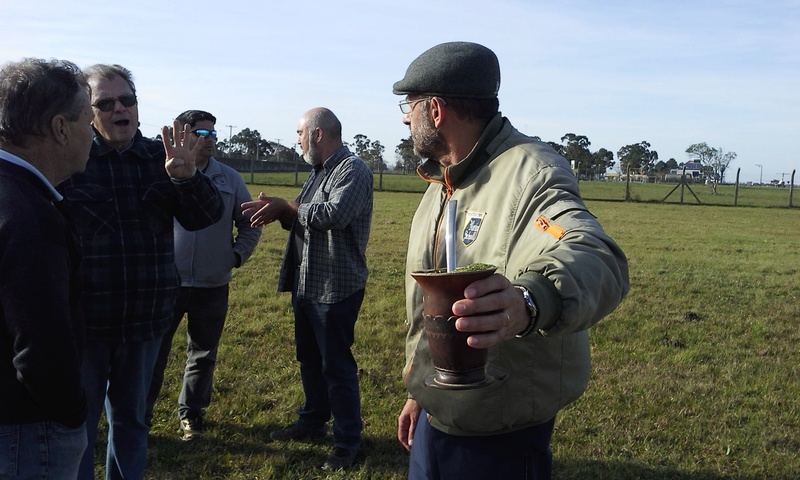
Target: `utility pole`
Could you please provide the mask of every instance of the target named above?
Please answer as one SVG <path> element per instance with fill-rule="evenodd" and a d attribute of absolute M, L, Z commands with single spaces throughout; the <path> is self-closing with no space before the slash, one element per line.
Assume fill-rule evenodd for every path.
<path fill-rule="evenodd" d="M 280 152 L 279 147 L 281 146 L 280 141 L 282 140 L 278 138 L 275 142 L 276 142 L 275 153 L 276 151 L 276 162 L 280 162 Z"/>
<path fill-rule="evenodd" d="M 258 155 L 260 140 L 260 135 L 256 130 L 256 141 L 255 156 L 251 158 L 250 177 L 250 183 L 253 184 L 254 182 L 254 171 L 255 163 L 258 159 Z"/>
<path fill-rule="evenodd" d="M 229 129 L 228 149 L 228 156 L 230 156 L 231 147 L 232 129 L 232 128 L 236 128 L 236 126 L 230 125 L 226 125 Z"/>

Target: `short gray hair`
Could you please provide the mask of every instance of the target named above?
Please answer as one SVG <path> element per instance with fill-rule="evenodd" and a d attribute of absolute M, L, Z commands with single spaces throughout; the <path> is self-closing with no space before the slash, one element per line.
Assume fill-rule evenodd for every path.
<path fill-rule="evenodd" d="M 133 80 L 132 72 L 123 66 L 116 64 L 111 65 L 105 64 L 96 64 L 84 69 L 84 73 L 87 79 L 97 78 L 101 77 L 112 81 L 115 76 L 118 76 L 127 82 L 130 87 L 133 94 L 136 95 L 136 89 Z"/>
<path fill-rule="evenodd" d="M 312 110 L 307 116 L 305 125 L 309 132 L 313 131 L 315 128 L 319 128 L 328 135 L 335 139 L 341 140 L 342 130 L 342 126 L 340 121 L 332 111 L 324 107 L 320 107 Z"/>
<path fill-rule="evenodd" d="M 24 148 L 31 137 L 44 137 L 53 117 L 60 114 L 72 121 L 78 120 L 83 108 L 78 95 L 81 91 L 90 92 L 86 77 L 74 63 L 65 60 L 26 58 L 20 61 L 6 63 L 0 70 L 0 144 L 9 144 Z"/>

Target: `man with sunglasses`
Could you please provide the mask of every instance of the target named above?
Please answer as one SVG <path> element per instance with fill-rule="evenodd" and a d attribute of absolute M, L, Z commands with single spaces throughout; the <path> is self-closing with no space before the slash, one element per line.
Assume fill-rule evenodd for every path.
<path fill-rule="evenodd" d="M 208 112 L 197 110 L 187 110 L 175 118 L 181 128 L 187 125 L 203 145 L 196 156 L 196 167 L 209 177 L 222 195 L 225 205 L 225 213 L 218 222 L 201 230 L 189 231 L 176 221 L 174 225 L 176 263 L 181 281 L 172 325 L 163 338 L 148 396 L 146 421 L 150 424 L 154 406 L 160 391 L 174 335 L 184 315 L 187 315 L 187 358 L 182 386 L 178 399 L 178 414 L 182 440 L 190 441 L 202 433 L 204 426 L 203 418 L 211 400 L 213 376 L 218 348 L 228 308 L 228 295 L 232 269 L 241 267 L 254 251 L 261 233 L 261 227 L 252 227 L 249 217 L 243 215 L 240 204 L 253 200 L 244 181 L 237 171 L 214 158 L 217 135 L 215 129 L 216 118 Z M 232 233 L 232 225 L 236 232 L 235 238 Z"/>
<path fill-rule="evenodd" d="M 404 124 L 409 126 L 415 151 L 427 160 L 419 166 L 418 173 L 429 185 L 412 220 L 406 265 L 407 319 L 406 363 L 403 374 L 409 396 L 398 419 L 398 439 L 410 452 L 409 479 L 550 479 L 552 461 L 550 442 L 557 411 L 583 394 L 590 375 L 589 328 L 615 309 L 629 289 L 627 259 L 580 199 L 577 181 L 566 160 L 546 145 L 522 134 L 499 112 L 500 71 L 497 56 L 487 47 L 469 42 L 450 42 L 428 49 L 410 64 L 403 79 L 394 84 L 393 93 L 407 96 L 400 104 Z M 426 381 L 434 371 L 423 322 L 422 290 L 409 273 L 446 266 L 445 245 L 441 224 L 448 201 L 457 200 L 455 256 L 459 267 L 481 262 L 497 266 L 496 274 L 465 287 L 464 298 L 451 305 L 456 329 L 470 333 L 466 343 L 472 348 L 488 349 L 487 382 L 454 390 Z"/>
<path fill-rule="evenodd" d="M 100 64 L 87 68 L 84 72 L 91 87 L 94 139 L 86 169 L 61 185 L 67 210 L 76 228 L 82 253 L 83 307 L 85 312 L 87 340 L 83 358 L 82 375 L 88 403 L 87 429 L 88 446 L 82 461 L 78 479 L 94 479 L 94 447 L 100 417 L 104 407 L 109 426 L 106 461 L 106 478 L 142 479 L 144 475 L 149 427 L 145 422 L 146 399 L 162 337 L 171 324 L 179 283 L 174 261 L 173 219 L 190 231 L 210 226 L 221 218 L 224 206 L 221 196 L 208 177 L 197 171 L 194 157 L 202 145 L 193 136 L 177 133 L 162 128 L 163 142 L 145 138 L 138 129 L 138 104 L 131 72 L 121 66 Z M 182 155 L 173 157 L 167 148 L 179 150 Z"/>

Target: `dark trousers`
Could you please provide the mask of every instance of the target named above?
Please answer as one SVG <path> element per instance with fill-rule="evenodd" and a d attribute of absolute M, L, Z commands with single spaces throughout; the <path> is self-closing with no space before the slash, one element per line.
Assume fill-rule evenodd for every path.
<path fill-rule="evenodd" d="M 187 316 L 187 358 L 182 386 L 178 401 L 178 418 L 203 416 L 211 401 L 213 376 L 215 368 L 219 343 L 222 335 L 228 307 L 229 285 L 214 288 L 181 287 L 176 300 L 172 324 L 169 331 L 163 337 L 147 399 L 146 422 L 151 425 L 154 405 L 161 389 L 174 335 L 184 316 Z"/>
<path fill-rule="evenodd" d="M 428 421 L 426 412 L 422 410 L 415 431 L 410 458 L 408 479 L 413 480 L 449 480 L 454 479 L 485 480 L 550 480 L 552 468 L 552 456 L 549 445 L 554 426 L 555 418 L 542 424 L 506 434 L 486 436 L 458 436 L 446 434 L 432 427 Z"/>
<path fill-rule="evenodd" d="M 357 365 L 351 351 L 354 338 L 354 328 L 364 295 L 364 289 L 337 303 L 329 304 L 300 299 L 293 293 L 292 303 L 295 317 L 295 338 L 297 359 L 300 364 L 300 373 L 305 396 L 305 403 L 298 411 L 298 423 L 312 430 L 323 430 L 327 421 L 333 416 L 333 434 L 335 446 L 357 451 L 360 447 L 362 427 Z"/>

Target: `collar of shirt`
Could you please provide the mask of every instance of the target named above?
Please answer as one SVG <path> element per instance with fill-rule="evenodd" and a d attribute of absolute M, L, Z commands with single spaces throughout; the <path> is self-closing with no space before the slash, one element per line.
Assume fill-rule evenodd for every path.
<path fill-rule="evenodd" d="M 342 146 L 327 159 L 323 162 L 322 166 L 326 173 L 332 170 L 340 163 L 344 160 L 353 156 L 353 155 L 346 146 Z"/>
<path fill-rule="evenodd" d="M 130 150 L 139 157 L 146 158 L 151 156 L 146 150 L 140 140 L 144 137 L 139 129 L 136 134 L 128 145 L 118 152 L 121 153 Z M 94 143 L 93 143 L 90 156 L 102 156 L 107 154 L 112 151 L 117 151 L 106 142 L 105 139 L 95 130 Z"/>
<path fill-rule="evenodd" d="M 421 164 L 418 169 L 424 176 L 441 181 L 447 176 L 451 185 L 457 187 L 469 174 L 488 160 L 487 150 L 490 144 L 501 131 L 505 121 L 500 112 L 498 112 L 487 125 L 476 143 L 468 155 L 457 163 L 444 168 L 437 160 L 428 159 Z"/>
<path fill-rule="evenodd" d="M 6 161 L 26 169 L 38 177 L 47 187 L 53 196 L 55 201 L 59 201 L 63 200 L 63 197 L 38 169 L 23 159 L 4 150 L 0 149 L 0 160 Z"/>

